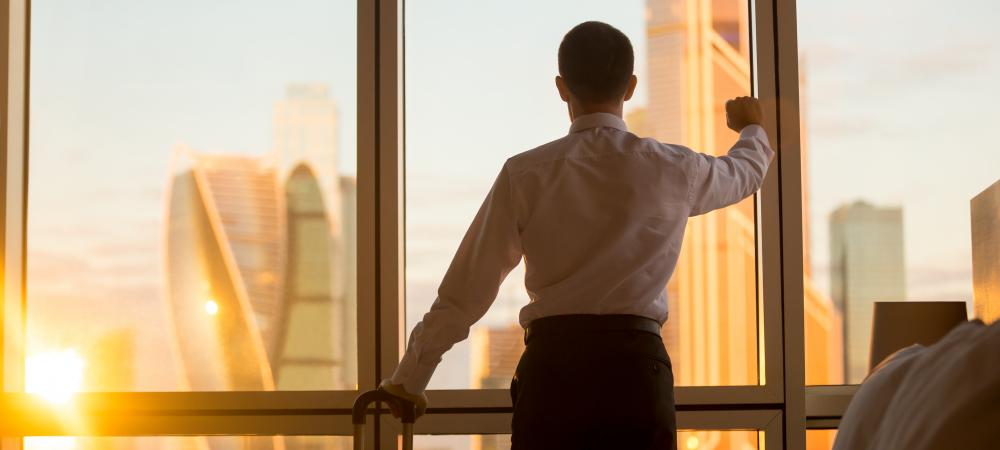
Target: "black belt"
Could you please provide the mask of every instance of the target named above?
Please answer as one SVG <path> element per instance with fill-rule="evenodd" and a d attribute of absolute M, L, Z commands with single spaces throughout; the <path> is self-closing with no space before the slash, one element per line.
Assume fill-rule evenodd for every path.
<path fill-rule="evenodd" d="M 525 332 L 525 344 L 533 335 L 548 334 L 562 334 L 578 332 L 623 331 L 643 331 L 660 336 L 661 326 L 658 321 L 645 317 L 633 315 L 582 315 L 561 315 L 551 316 L 535 319 L 530 323 Z"/>

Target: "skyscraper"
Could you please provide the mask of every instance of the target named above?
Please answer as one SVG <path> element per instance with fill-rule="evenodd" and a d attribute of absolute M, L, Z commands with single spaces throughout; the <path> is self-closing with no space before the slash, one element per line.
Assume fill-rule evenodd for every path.
<path fill-rule="evenodd" d="M 524 330 L 516 324 L 500 327 L 489 327 L 477 328 L 472 337 L 472 387 L 478 389 L 505 389 L 509 387 L 517 365 L 525 347 L 524 340 Z"/>
<path fill-rule="evenodd" d="M 971 200 L 971 219 L 974 297 L 975 316 L 988 324 L 1000 319 L 1000 181 L 998 181 Z"/>
<path fill-rule="evenodd" d="M 860 382 L 868 373 L 872 314 L 874 301 L 901 301 L 906 299 L 902 207 L 877 207 L 862 201 L 838 207 L 830 216 L 831 297 L 844 316 L 845 358 L 845 380 L 852 383 Z"/>
<path fill-rule="evenodd" d="M 690 219 L 677 268 L 668 286 L 670 318 L 664 329 L 664 338 L 674 362 L 675 379 L 679 385 L 744 385 L 758 383 L 756 311 L 757 307 L 755 207 L 752 197 L 732 207 Z M 732 97 L 750 94 L 750 62 L 747 21 L 749 17 L 746 2 L 697 0 L 649 0 L 647 4 L 648 106 L 644 117 L 633 113 L 631 118 L 642 117 L 641 129 L 657 140 L 684 145 L 711 154 L 724 154 L 735 138 L 726 125 L 723 103 Z"/>
<path fill-rule="evenodd" d="M 691 219 L 685 233 L 685 240 L 676 272 L 667 286 L 670 316 L 662 332 L 673 366 L 677 385 L 750 385 L 759 383 L 757 312 L 757 243 L 754 198 L 725 209 Z M 630 129 L 641 136 L 683 145 L 710 154 L 723 155 L 736 138 L 726 125 L 724 102 L 730 98 L 751 94 L 750 38 L 748 3 L 734 0 L 647 0 L 647 53 L 648 107 L 632 110 L 627 117 Z M 807 364 L 808 382 L 822 384 L 841 382 L 841 317 L 829 299 L 813 287 L 808 250 L 804 261 Z M 698 435 L 698 448 L 737 448 L 757 446 L 757 434 L 742 432 L 720 433 L 706 432 Z M 808 249 L 808 227 L 805 223 L 804 248 Z M 808 195 L 808 178 L 803 178 L 803 192 Z M 806 161 L 806 148 L 803 141 L 802 158 Z M 809 206 L 804 195 L 803 208 Z"/>
<path fill-rule="evenodd" d="M 176 151 L 168 201 L 166 240 L 167 296 L 184 385 L 192 390 L 317 390 L 354 389 L 357 382 L 356 329 L 356 184 L 353 178 L 339 176 L 335 167 L 335 111 L 322 86 L 290 89 L 290 99 L 277 105 L 275 115 L 275 150 L 268 156 L 206 155 L 182 147 Z M 297 437 L 245 440 L 227 437 L 205 438 L 211 449 L 330 449 L 333 444 L 321 438 Z"/>
<path fill-rule="evenodd" d="M 756 233 L 754 199 L 750 198 L 728 208 L 690 219 L 676 270 L 667 286 L 670 315 L 662 333 L 673 364 L 676 385 L 750 385 L 758 383 Z M 632 113 L 630 119 L 642 119 L 636 130 L 660 141 L 684 145 L 708 154 L 723 155 L 735 138 L 727 128 L 723 103 L 729 98 L 750 94 L 749 14 L 746 3 L 734 0 L 647 0 L 647 56 L 648 104 L 645 114 Z M 735 431 L 731 432 L 699 432 L 687 438 L 701 448 L 735 448 L 757 445 L 756 432 Z"/>
<path fill-rule="evenodd" d="M 336 106 L 330 97 L 328 85 L 317 83 L 297 83 L 287 86 L 285 98 L 276 102 L 273 114 L 273 130 L 272 157 L 275 161 L 279 178 L 285 179 L 298 165 L 305 164 L 312 169 L 319 183 L 327 211 L 338 211 L 340 207 L 340 172 L 337 161 L 337 128 L 338 124 Z M 339 216 L 333 215 L 331 224 L 335 229 L 339 228 Z"/>
<path fill-rule="evenodd" d="M 517 323 L 502 327 L 489 327 L 477 328 L 472 337 L 472 387 L 479 389 L 508 389 L 521 355 L 525 349 L 524 338 L 524 331 Z M 511 446 L 510 436 L 501 435 L 484 435 L 473 437 L 473 445 L 472 450 L 509 450 Z"/>
<path fill-rule="evenodd" d="M 189 167 L 174 175 L 169 188 L 166 239 L 166 298 L 182 375 L 182 387 L 194 390 L 274 390 L 276 386 L 276 362 L 281 358 L 277 352 L 281 339 L 278 330 L 284 320 L 281 290 L 282 241 L 278 203 L 279 194 L 272 171 L 253 158 L 238 156 L 204 156 L 182 149 L 175 152 L 175 158 Z M 214 450 L 247 450 L 240 439 L 232 437 L 206 437 L 207 446 Z M 252 450 L 266 450 L 284 447 L 280 437 L 267 441 L 258 441 Z"/>

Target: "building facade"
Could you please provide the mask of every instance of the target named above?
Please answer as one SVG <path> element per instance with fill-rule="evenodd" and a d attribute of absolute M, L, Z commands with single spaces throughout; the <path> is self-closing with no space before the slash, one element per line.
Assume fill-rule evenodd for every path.
<path fill-rule="evenodd" d="M 524 331 L 517 323 L 500 327 L 485 327 L 477 328 L 472 336 L 471 346 L 472 350 L 471 359 L 472 389 L 508 389 L 520 358 L 525 348 L 524 337 Z M 482 435 L 473 437 L 472 444 L 472 450 L 511 450 L 510 435 Z"/>
<path fill-rule="evenodd" d="M 1000 319 L 1000 181 L 998 181 L 971 200 L 971 221 L 974 297 L 975 316 L 988 324 Z"/>
<path fill-rule="evenodd" d="M 275 115 L 275 150 L 269 155 L 204 154 L 185 148 L 176 149 L 169 192 L 165 235 L 166 295 L 184 388 L 192 390 L 350 390 L 357 386 L 356 265 L 356 181 L 337 174 L 333 105 L 325 96 L 325 87 L 310 85 L 290 88 L 289 98 L 277 105 Z M 242 439 L 235 437 L 207 437 L 204 442 L 209 449 L 336 449 L 341 444 L 321 437 L 276 437 L 268 439 Z"/>
<path fill-rule="evenodd" d="M 843 332 L 845 339 L 845 382 L 856 383 L 862 381 L 869 371 L 869 355 L 873 305 L 875 301 L 904 301 L 906 297 L 902 207 L 877 207 L 865 202 L 859 201 L 837 208 L 830 216 L 831 297 L 843 316 Z"/>

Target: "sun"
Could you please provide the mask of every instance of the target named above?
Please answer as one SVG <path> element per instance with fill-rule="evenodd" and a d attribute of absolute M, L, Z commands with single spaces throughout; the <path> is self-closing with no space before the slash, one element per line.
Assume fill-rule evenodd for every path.
<path fill-rule="evenodd" d="M 213 316 L 218 314 L 219 310 L 219 306 L 217 302 L 213 299 L 208 299 L 204 305 L 205 312 L 209 315 Z"/>
<path fill-rule="evenodd" d="M 73 395 L 82 389 L 85 360 L 74 348 L 60 351 L 41 353 L 29 356 L 26 361 L 26 391 L 40 396 L 50 402 L 62 405 L 68 404 Z"/>

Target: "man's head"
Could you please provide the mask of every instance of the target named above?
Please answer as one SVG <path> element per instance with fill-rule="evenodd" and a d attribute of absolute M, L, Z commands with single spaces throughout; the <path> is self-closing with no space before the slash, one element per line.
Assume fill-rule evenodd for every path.
<path fill-rule="evenodd" d="M 633 73 L 634 63 L 634 55 L 631 43 L 626 35 L 617 29 L 603 22 L 589 21 L 577 25 L 565 35 L 559 47 L 558 56 L 559 75 L 556 79 L 557 87 L 563 100 L 569 104 L 571 117 L 592 112 L 607 112 L 621 114 L 622 103 L 631 97 L 636 84 L 636 78 Z"/>

